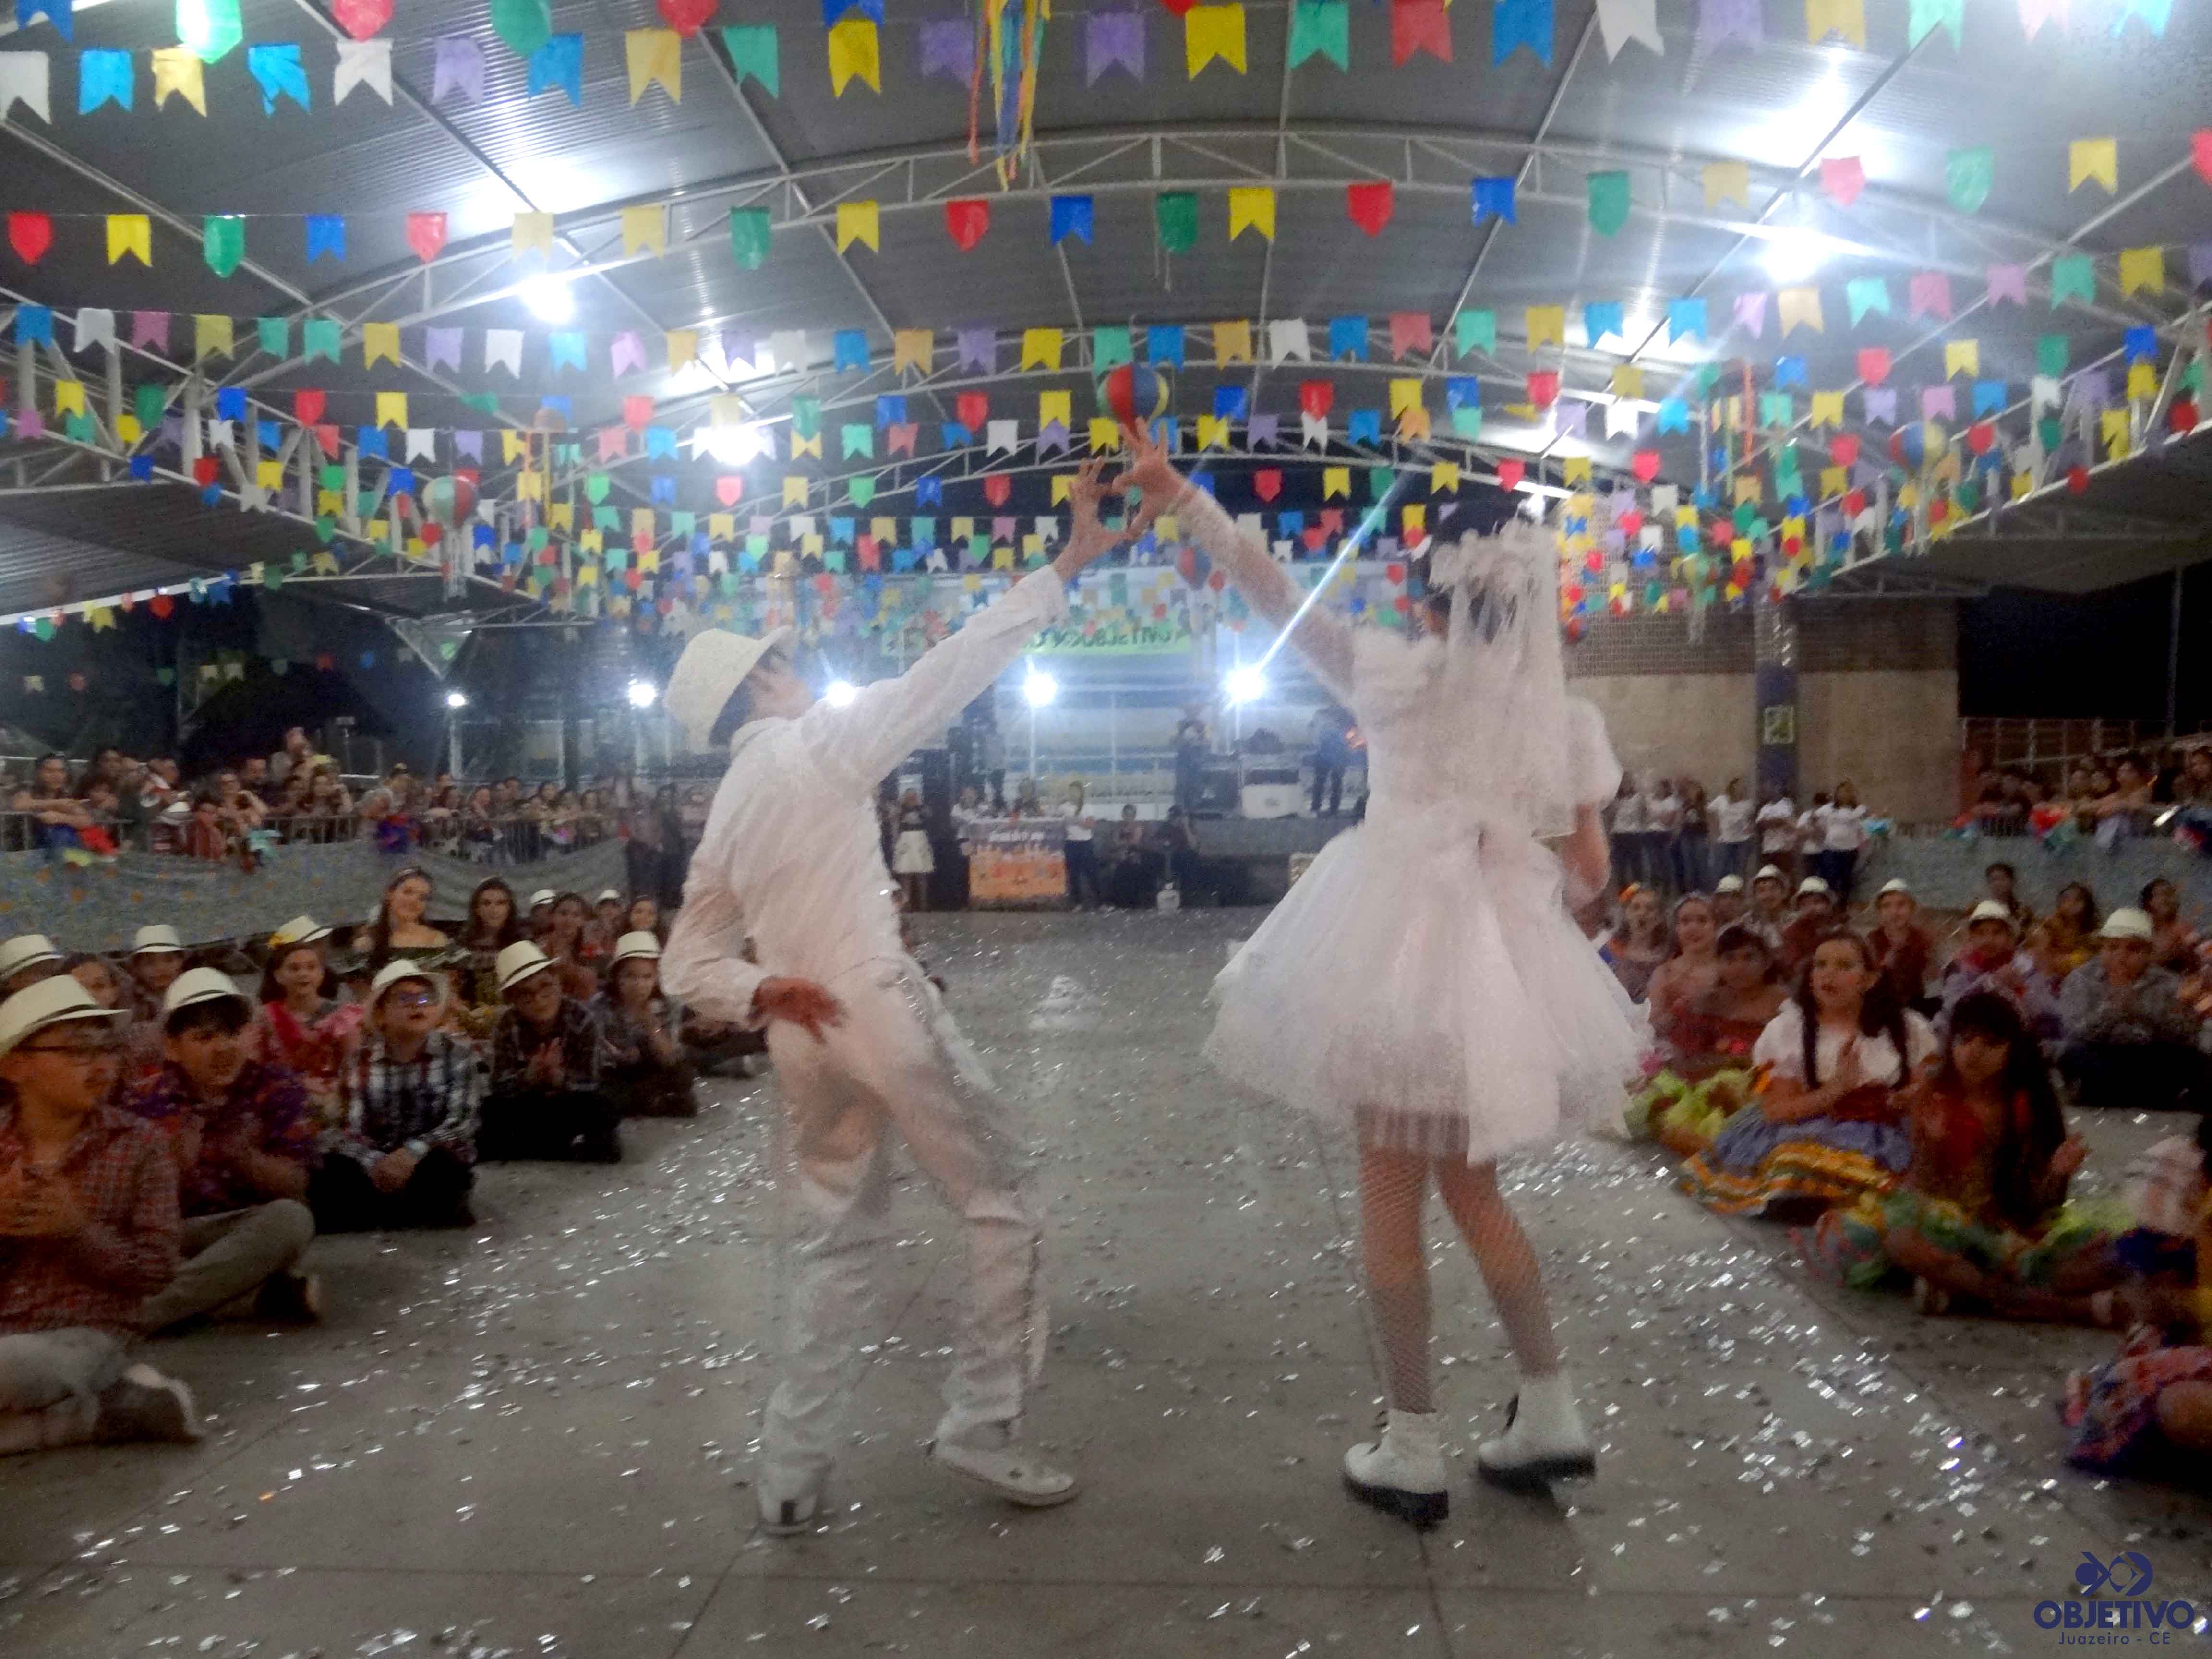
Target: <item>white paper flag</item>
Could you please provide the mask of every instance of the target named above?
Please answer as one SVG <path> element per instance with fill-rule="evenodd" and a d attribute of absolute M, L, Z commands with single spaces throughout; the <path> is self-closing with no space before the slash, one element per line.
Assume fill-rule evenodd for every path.
<path fill-rule="evenodd" d="M 86 307 L 79 308 L 76 319 L 75 349 L 80 353 L 94 344 L 104 346 L 112 352 L 116 349 L 115 317 L 112 309 Z"/>
<path fill-rule="evenodd" d="M 332 90 L 332 105 L 342 104 L 352 90 L 365 86 L 388 104 L 392 104 L 392 40 L 381 39 L 361 40 L 341 40 L 335 42 L 337 53 Z"/>
<path fill-rule="evenodd" d="M 484 340 L 484 368 L 488 371 L 495 367 L 504 366 L 511 374 L 519 376 L 524 338 L 524 331 L 517 330 L 486 330 Z"/>
<path fill-rule="evenodd" d="M 775 372 L 799 372 L 805 368 L 807 360 L 806 334 L 802 331 L 779 331 L 770 336 L 767 347 L 773 357 Z M 757 362 L 756 368 L 768 373 L 766 366 Z"/>
<path fill-rule="evenodd" d="M 1650 509 L 1653 514 L 1672 516 L 1678 509 L 1680 499 L 1679 487 L 1673 484 L 1661 484 L 1652 487 L 1650 496 Z"/>
<path fill-rule="evenodd" d="M 406 458 L 409 462 L 419 459 L 435 461 L 435 428 L 410 428 L 406 430 L 405 449 Z"/>
<path fill-rule="evenodd" d="M 51 63 L 49 53 L 42 52 L 0 52 L 0 118 L 5 118 L 13 104 L 19 100 L 42 120 L 51 125 L 50 88 Z"/>
<path fill-rule="evenodd" d="M 1656 16 L 1656 0 L 1597 0 L 1596 13 L 1609 60 L 1617 58 L 1622 47 L 1632 41 L 1641 43 L 1656 55 L 1664 55 L 1663 41 L 1658 31 Z"/>
<path fill-rule="evenodd" d="M 1329 424 L 1327 416 L 1310 414 L 1301 414 L 1302 443 L 1306 447 L 1326 447 L 1329 441 Z"/>
<path fill-rule="evenodd" d="M 2031 378 L 2031 398 L 2032 412 L 2039 415 L 2046 408 L 2058 408 L 2063 404 L 2063 396 L 2061 382 L 2057 377 L 2038 375 Z"/>
<path fill-rule="evenodd" d="M 988 422 L 987 453 L 1012 453 L 1018 443 L 1018 422 L 1012 419 L 993 419 Z"/>
<path fill-rule="evenodd" d="M 817 533 L 817 520 L 814 514 L 793 514 L 788 521 L 790 534 L 794 541 Z"/>
<path fill-rule="evenodd" d="M 1267 324 L 1267 349 L 1271 365 L 1291 361 L 1311 362 L 1309 326 L 1304 318 L 1273 320 Z"/>
<path fill-rule="evenodd" d="M 1638 432 L 1640 412 L 1638 404 L 1631 400 L 1617 398 L 1605 406 L 1605 432 L 1608 438 L 1623 434 L 1633 437 Z"/>

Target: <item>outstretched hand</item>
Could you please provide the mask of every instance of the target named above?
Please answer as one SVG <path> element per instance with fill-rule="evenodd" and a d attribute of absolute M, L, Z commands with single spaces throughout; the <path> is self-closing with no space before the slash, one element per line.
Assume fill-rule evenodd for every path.
<path fill-rule="evenodd" d="M 1165 446 L 1140 428 L 1124 423 L 1122 429 L 1131 460 L 1117 483 L 1125 493 L 1133 485 L 1141 492 L 1141 500 L 1131 519 L 1126 533 L 1133 538 L 1141 535 L 1160 514 L 1170 511 L 1186 488 L 1186 481 L 1171 461 Z"/>
<path fill-rule="evenodd" d="M 1105 456 L 1094 456 L 1081 466 L 1070 483 L 1072 526 L 1068 543 L 1054 564 L 1062 580 L 1070 580 L 1118 543 L 1120 534 L 1105 527 L 1099 517 L 1099 506 L 1105 497 L 1121 493 L 1122 481 L 1104 479 Z"/>
<path fill-rule="evenodd" d="M 767 1023 L 783 1021 L 801 1026 L 818 1042 L 827 1029 L 842 1023 L 844 1012 L 841 1003 L 824 988 L 813 981 L 773 975 L 762 981 L 757 988 L 753 1004 L 755 1013 Z"/>

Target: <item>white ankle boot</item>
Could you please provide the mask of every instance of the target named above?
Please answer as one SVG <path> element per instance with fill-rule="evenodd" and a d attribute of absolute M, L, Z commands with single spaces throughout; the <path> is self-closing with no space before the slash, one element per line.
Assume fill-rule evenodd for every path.
<path fill-rule="evenodd" d="M 1563 1371 L 1543 1376 L 1523 1376 L 1520 1392 L 1508 1407 L 1508 1427 L 1503 1437 L 1480 1443 L 1477 1449 L 1478 1468 L 1484 1479 L 1516 1492 L 1540 1492 L 1554 1480 L 1594 1475 L 1595 1468 L 1594 1448 L 1577 1408 L 1570 1383 Z"/>
<path fill-rule="evenodd" d="M 1433 1527 L 1444 1519 L 1449 1510 L 1449 1477 L 1441 1445 L 1441 1419 L 1436 1412 L 1415 1413 L 1390 1410 L 1381 1440 L 1353 1446 L 1344 1456 L 1344 1477 L 1348 1488 L 1363 1501 L 1420 1528 Z"/>

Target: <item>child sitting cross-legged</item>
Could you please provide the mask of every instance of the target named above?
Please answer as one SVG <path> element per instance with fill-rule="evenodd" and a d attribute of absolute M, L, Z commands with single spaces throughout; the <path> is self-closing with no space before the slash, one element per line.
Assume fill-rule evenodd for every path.
<path fill-rule="evenodd" d="M 678 1036 L 683 1020 L 683 1008 L 663 993 L 659 983 L 659 942 L 652 933 L 626 932 L 615 940 L 605 988 L 590 1005 L 613 1054 L 602 1079 L 611 1098 L 629 1115 L 695 1115 L 698 1110 L 692 1069 Z"/>

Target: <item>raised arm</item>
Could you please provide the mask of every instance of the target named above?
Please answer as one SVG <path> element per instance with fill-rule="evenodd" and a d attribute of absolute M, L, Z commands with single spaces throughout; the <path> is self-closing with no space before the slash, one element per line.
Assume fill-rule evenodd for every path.
<path fill-rule="evenodd" d="M 1121 483 L 1141 489 L 1143 499 L 1132 534 L 1141 531 L 1159 516 L 1171 514 L 1222 570 L 1255 611 L 1279 629 L 1288 627 L 1306 597 L 1263 546 L 1247 539 L 1210 495 L 1192 487 L 1170 459 L 1164 447 L 1135 428 L 1123 428 L 1133 459 Z M 1299 620 L 1290 639 L 1334 695 L 1349 699 L 1352 669 L 1352 639 L 1349 624 L 1323 606 L 1314 604 Z"/>

